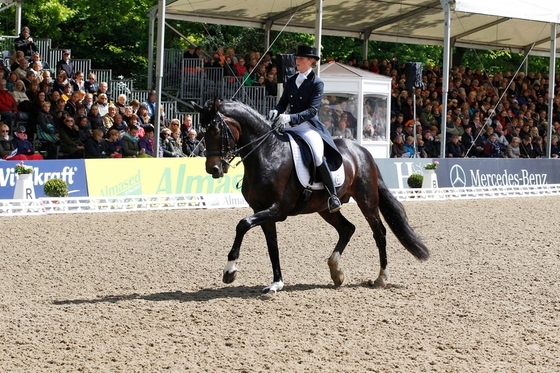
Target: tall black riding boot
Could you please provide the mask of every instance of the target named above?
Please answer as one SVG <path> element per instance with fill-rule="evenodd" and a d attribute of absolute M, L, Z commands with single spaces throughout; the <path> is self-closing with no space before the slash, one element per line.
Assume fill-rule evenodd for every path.
<path fill-rule="evenodd" d="M 329 212 L 332 213 L 339 211 L 342 205 L 336 194 L 336 189 L 326 161 L 327 160 L 323 159 L 323 163 L 317 168 L 321 176 L 322 181 L 325 188 L 330 195 L 328 200 L 328 204 Z"/>

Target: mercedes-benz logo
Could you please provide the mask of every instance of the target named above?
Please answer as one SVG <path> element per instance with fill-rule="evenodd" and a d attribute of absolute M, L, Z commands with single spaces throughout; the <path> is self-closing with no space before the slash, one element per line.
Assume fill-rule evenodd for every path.
<path fill-rule="evenodd" d="M 460 165 L 453 165 L 450 171 L 450 178 L 451 186 L 456 188 L 459 187 L 466 187 L 466 175 L 463 169 Z"/>

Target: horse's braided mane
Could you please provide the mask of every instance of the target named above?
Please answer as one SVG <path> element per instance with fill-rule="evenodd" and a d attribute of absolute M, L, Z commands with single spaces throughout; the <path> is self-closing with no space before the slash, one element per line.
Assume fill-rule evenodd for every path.
<path fill-rule="evenodd" d="M 234 119 L 242 126 L 245 124 L 250 126 L 258 131 L 269 131 L 271 127 L 267 120 L 265 120 L 261 114 L 249 106 L 239 101 L 224 100 L 221 103 L 219 111 L 226 116 Z"/>

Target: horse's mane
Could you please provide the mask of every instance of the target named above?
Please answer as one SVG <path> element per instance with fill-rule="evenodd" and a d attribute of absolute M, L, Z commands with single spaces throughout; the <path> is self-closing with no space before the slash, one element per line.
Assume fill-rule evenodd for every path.
<path fill-rule="evenodd" d="M 220 105 L 219 110 L 222 114 L 235 120 L 243 127 L 247 125 L 251 127 L 258 132 L 265 132 L 271 129 L 270 123 L 258 112 L 249 106 L 239 101 L 223 100 Z"/>

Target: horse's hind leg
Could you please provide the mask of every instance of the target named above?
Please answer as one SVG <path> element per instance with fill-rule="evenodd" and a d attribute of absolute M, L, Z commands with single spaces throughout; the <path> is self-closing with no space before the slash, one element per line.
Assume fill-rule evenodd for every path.
<path fill-rule="evenodd" d="M 389 277 L 389 272 L 387 267 L 386 238 L 386 229 L 381 220 L 378 205 L 378 197 L 376 192 L 375 195 L 371 195 L 375 189 L 372 185 L 370 191 L 360 198 L 356 199 L 357 204 L 365 217 L 373 232 L 373 236 L 379 251 L 380 263 L 380 271 L 379 275 L 375 281 L 369 281 L 370 285 L 379 288 L 383 288 L 387 285 L 387 281 Z"/>
<path fill-rule="evenodd" d="M 343 284 L 344 278 L 344 274 L 339 268 L 339 261 L 342 254 L 350 239 L 355 231 L 355 226 L 344 217 L 340 212 L 332 213 L 325 211 L 319 212 L 321 217 L 335 228 L 339 234 L 339 238 L 334 250 L 328 260 L 328 264 L 332 280 L 337 287 Z"/>

